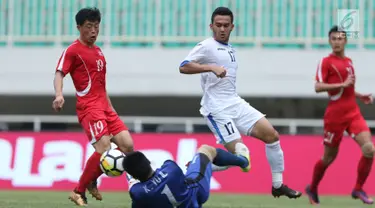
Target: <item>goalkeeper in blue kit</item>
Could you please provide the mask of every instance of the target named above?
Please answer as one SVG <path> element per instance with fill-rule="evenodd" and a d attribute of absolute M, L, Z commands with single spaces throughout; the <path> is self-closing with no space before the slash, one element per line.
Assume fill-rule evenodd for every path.
<path fill-rule="evenodd" d="M 210 191 L 210 182 L 212 174 L 212 164 L 219 166 L 239 166 L 245 172 L 250 171 L 250 158 L 245 155 L 249 155 L 247 148 L 243 148 L 243 152 L 239 151 L 238 156 L 221 149 L 206 145 L 202 145 L 189 164 L 185 175 L 180 167 L 172 160 L 167 160 L 160 168 L 153 170 L 149 161 L 144 154 L 138 151 L 130 153 L 125 157 L 123 164 L 125 171 L 134 178 L 129 179 L 129 191 L 132 202 L 132 208 L 170 208 L 174 207 L 183 208 L 200 208 L 208 200 Z"/>

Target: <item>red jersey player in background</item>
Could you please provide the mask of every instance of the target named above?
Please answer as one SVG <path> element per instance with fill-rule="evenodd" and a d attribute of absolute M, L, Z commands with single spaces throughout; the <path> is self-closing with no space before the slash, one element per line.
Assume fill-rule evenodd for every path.
<path fill-rule="evenodd" d="M 77 186 L 71 194 L 69 198 L 75 203 L 80 206 L 84 206 L 88 203 L 85 194 L 87 188 L 91 195 L 98 200 L 102 200 L 102 197 L 97 188 L 96 182 L 102 172 L 99 166 L 101 154 L 110 149 L 110 144 L 112 140 L 118 147 L 124 153 L 133 151 L 133 141 L 126 126 L 120 119 L 112 105 L 106 90 L 106 61 L 101 49 L 95 43 L 99 33 L 99 27 L 101 20 L 101 15 L 99 10 L 95 8 L 83 8 L 75 15 L 77 27 L 80 34 L 79 38 L 63 51 L 62 55 L 59 60 L 54 79 L 55 99 L 53 102 L 53 107 L 56 111 L 60 111 L 64 104 L 64 99 L 62 91 L 63 79 L 69 72 L 71 76 L 76 90 L 76 110 L 78 119 L 95 151 L 88 160 Z"/>
<path fill-rule="evenodd" d="M 328 56 L 323 58 L 320 62 L 317 69 L 315 89 L 316 93 L 327 92 L 330 100 L 324 116 L 324 155 L 315 165 L 313 174 L 312 183 L 306 187 L 306 192 L 312 204 L 319 204 L 318 189 L 318 185 L 323 177 L 326 170 L 335 159 L 337 155 L 339 146 L 345 130 L 352 137 L 362 150 L 362 156 L 359 162 L 357 172 L 357 180 L 352 193 L 352 198 L 361 200 L 367 204 L 372 204 L 374 200 L 370 199 L 362 188 L 371 170 L 375 150 L 372 142 L 370 130 L 357 105 L 356 97 L 366 104 L 370 104 L 374 101 L 371 94 L 364 95 L 355 91 L 355 75 L 352 60 L 345 56 L 344 50 L 347 42 L 346 32 L 340 31 L 336 25 L 329 32 L 329 42 L 333 52 Z"/>

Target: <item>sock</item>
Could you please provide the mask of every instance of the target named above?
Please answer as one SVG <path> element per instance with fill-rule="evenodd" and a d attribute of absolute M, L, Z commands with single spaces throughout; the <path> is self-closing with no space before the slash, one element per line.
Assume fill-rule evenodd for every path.
<path fill-rule="evenodd" d="M 373 158 L 367 158 L 363 156 L 362 156 L 358 164 L 357 174 L 357 179 L 355 187 L 355 190 L 362 190 L 362 188 L 371 170 L 373 161 Z"/>
<path fill-rule="evenodd" d="M 324 164 L 322 160 L 318 160 L 314 168 L 312 182 L 310 188 L 312 192 L 317 193 L 318 186 L 323 177 L 328 166 Z"/>
<path fill-rule="evenodd" d="M 284 155 L 280 145 L 280 141 L 277 141 L 271 144 L 266 144 L 266 156 L 272 172 L 272 184 L 274 188 L 279 188 L 282 186 L 283 182 L 284 161 Z"/>
<path fill-rule="evenodd" d="M 94 152 L 90 157 L 87 162 L 83 172 L 79 180 L 78 186 L 76 187 L 76 191 L 83 193 L 85 192 L 87 187 L 90 183 L 91 182 L 97 180 L 100 175 L 102 175 L 102 172 L 100 168 L 100 160 L 101 154 L 97 152 Z"/>
<path fill-rule="evenodd" d="M 217 154 L 213 161 L 213 165 L 214 164 L 217 166 L 238 166 L 244 168 L 248 166 L 249 164 L 249 162 L 246 158 L 242 156 L 238 156 L 219 148 L 217 148 Z"/>

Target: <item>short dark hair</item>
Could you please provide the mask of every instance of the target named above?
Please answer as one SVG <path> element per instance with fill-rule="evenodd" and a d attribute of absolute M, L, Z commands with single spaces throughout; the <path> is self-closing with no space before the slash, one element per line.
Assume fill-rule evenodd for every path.
<path fill-rule="evenodd" d="M 127 155 L 123 161 L 123 166 L 125 171 L 132 176 L 142 182 L 148 180 L 152 171 L 151 163 L 143 153 L 138 151 L 137 151 L 127 154 Z"/>
<path fill-rule="evenodd" d="M 101 21 L 101 15 L 100 10 L 95 7 L 86 7 L 88 8 L 84 8 L 78 11 L 75 17 L 76 23 L 78 25 L 82 26 L 85 22 L 86 21 L 94 22 L 97 21 L 100 23 Z"/>
<path fill-rule="evenodd" d="M 234 19 L 233 13 L 229 8 L 225 7 L 219 7 L 217 8 L 216 8 L 212 14 L 211 19 L 211 23 L 215 22 L 214 21 L 214 18 L 218 15 L 226 16 L 230 16 L 231 18 L 231 23 L 233 23 L 233 19 Z"/>
<path fill-rule="evenodd" d="M 339 26 L 335 25 L 329 30 L 328 36 L 330 37 L 332 33 L 334 33 L 339 32 L 344 34 L 346 38 L 346 31 L 345 30 L 340 28 Z"/>

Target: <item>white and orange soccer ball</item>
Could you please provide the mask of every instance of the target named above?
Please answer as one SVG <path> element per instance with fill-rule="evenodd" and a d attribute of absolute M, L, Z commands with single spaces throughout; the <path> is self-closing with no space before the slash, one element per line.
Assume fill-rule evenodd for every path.
<path fill-rule="evenodd" d="M 123 175 L 124 169 L 122 164 L 125 157 L 125 155 L 120 151 L 116 149 L 111 149 L 103 153 L 100 159 L 100 167 L 103 172 L 104 173 L 108 176 L 111 177 L 115 177 Z"/>

